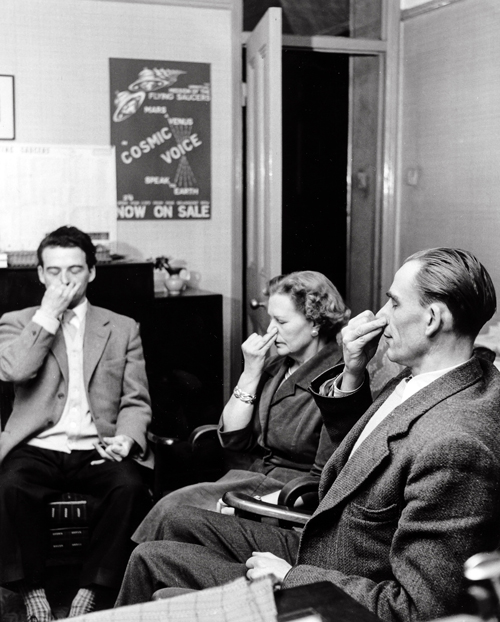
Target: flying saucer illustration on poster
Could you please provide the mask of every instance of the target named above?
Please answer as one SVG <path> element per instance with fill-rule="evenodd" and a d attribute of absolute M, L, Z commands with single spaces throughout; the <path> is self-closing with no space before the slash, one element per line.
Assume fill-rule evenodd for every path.
<path fill-rule="evenodd" d="M 118 220 L 211 219 L 210 114 L 211 91 L 209 63 L 198 63 L 119 59 L 110 59 L 111 113 L 111 142 L 115 146 L 117 177 L 117 198 Z"/>
<path fill-rule="evenodd" d="M 130 93 L 127 91 L 122 91 L 116 95 L 114 102 L 116 107 L 113 117 L 113 122 L 119 122 L 123 121 L 136 113 L 144 101 L 146 96 L 145 92 Z"/>
<path fill-rule="evenodd" d="M 145 68 L 139 73 L 139 77 L 136 81 L 129 85 L 129 90 L 132 91 L 142 90 L 148 92 L 156 90 L 172 85 L 177 81 L 177 77 L 184 72 L 180 70 L 166 69 L 151 69 Z"/>

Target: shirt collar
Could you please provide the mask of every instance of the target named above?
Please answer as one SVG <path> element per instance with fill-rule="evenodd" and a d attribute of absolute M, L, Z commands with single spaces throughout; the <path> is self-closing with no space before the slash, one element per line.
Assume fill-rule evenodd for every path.
<path fill-rule="evenodd" d="M 414 395 L 418 391 L 452 370 L 464 364 L 465 361 L 443 369 L 422 373 L 415 376 L 411 376 L 407 378 L 403 393 L 403 401 Z"/>

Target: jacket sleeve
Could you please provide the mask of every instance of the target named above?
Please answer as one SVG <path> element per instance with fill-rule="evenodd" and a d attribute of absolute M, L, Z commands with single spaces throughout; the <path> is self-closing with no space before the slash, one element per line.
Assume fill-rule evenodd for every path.
<path fill-rule="evenodd" d="M 55 336 L 47 331 L 40 325 L 30 320 L 26 324 L 25 317 L 18 312 L 4 314 L 0 319 L 0 379 L 3 381 L 20 383 L 25 382 L 35 377 L 45 360 L 52 344 Z"/>
<path fill-rule="evenodd" d="M 218 434 L 220 442 L 223 448 L 238 452 L 252 452 L 256 447 L 261 430 L 259 415 L 260 402 L 262 397 L 263 392 L 267 390 L 266 386 L 271 378 L 264 370 L 256 392 L 257 397 L 249 423 L 244 428 L 227 432 L 223 430 L 223 421 L 222 414 L 219 421 Z"/>
<path fill-rule="evenodd" d="M 339 364 L 322 373 L 312 381 L 309 389 L 313 396 L 316 403 L 324 418 L 328 419 L 329 415 L 342 416 L 348 416 L 349 412 L 355 410 L 357 419 L 363 414 L 372 403 L 372 399 L 370 390 L 369 375 L 365 371 L 365 379 L 359 390 L 349 396 L 338 398 L 320 395 L 321 386 L 327 381 L 337 377 L 343 372 L 344 364 Z M 333 427 L 331 433 L 335 436 L 337 433 Z M 350 421 L 347 421 L 343 426 L 348 426 Z"/>
<path fill-rule="evenodd" d="M 310 521 L 314 531 L 309 549 L 323 547 L 323 567 L 309 563 L 310 552 L 299 553 L 298 562 L 288 573 L 283 584 L 284 588 L 327 580 L 341 588 L 386 622 L 428 620 L 463 611 L 465 607 L 463 565 L 466 559 L 477 552 L 494 549 L 497 544 L 499 509 L 497 486 L 499 479 L 498 459 L 480 440 L 464 433 L 455 434 L 451 430 L 444 438 L 442 434 L 428 437 L 405 467 L 405 484 L 400 495 L 401 508 L 393 507 L 392 517 L 378 515 L 356 503 L 348 503 L 343 510 L 341 520 L 348 531 L 353 533 L 350 555 L 361 564 L 376 564 L 378 559 L 388 557 L 389 570 L 382 579 L 368 578 L 361 572 L 351 574 L 335 570 L 336 566 L 348 567 L 351 561 L 337 559 L 338 551 L 329 545 L 328 534 L 340 519 L 326 511 Z M 308 539 L 306 527 L 301 541 Z"/>
<path fill-rule="evenodd" d="M 146 433 L 151 420 L 151 406 L 142 345 L 137 324 L 133 322 L 129 337 L 126 354 L 126 359 L 122 383 L 122 391 L 116 428 L 116 435 L 122 434 L 131 437 L 141 449 L 142 456 L 146 451 L 147 447 Z"/>
<path fill-rule="evenodd" d="M 368 374 L 366 374 L 365 381 L 359 391 L 352 395 L 340 398 L 320 396 L 320 389 L 324 382 L 338 376 L 343 370 L 343 364 L 339 364 L 321 374 L 311 382 L 309 389 L 321 413 L 324 425 L 322 432 L 315 465 L 312 470 L 316 471 L 324 466 L 329 457 L 339 446 L 345 437 L 354 425 L 366 411 L 372 402 L 369 384 Z"/>

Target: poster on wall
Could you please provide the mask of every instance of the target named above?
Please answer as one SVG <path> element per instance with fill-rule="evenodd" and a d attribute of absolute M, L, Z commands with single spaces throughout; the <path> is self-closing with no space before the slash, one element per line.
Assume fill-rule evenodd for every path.
<path fill-rule="evenodd" d="M 110 58 L 111 126 L 111 143 L 116 147 L 117 207 L 118 220 L 198 220 L 211 218 L 210 109 L 211 96 L 210 77 L 210 65 L 205 63 L 142 60 Z"/>

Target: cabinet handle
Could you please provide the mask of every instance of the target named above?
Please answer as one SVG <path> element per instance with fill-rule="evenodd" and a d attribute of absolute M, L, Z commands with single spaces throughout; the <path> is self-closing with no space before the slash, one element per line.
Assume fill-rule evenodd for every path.
<path fill-rule="evenodd" d="M 266 308 L 266 304 L 263 302 L 258 301 L 258 300 L 254 298 L 252 299 L 251 299 L 249 304 L 251 308 L 252 309 L 256 310 L 257 309 L 260 307 Z"/>

